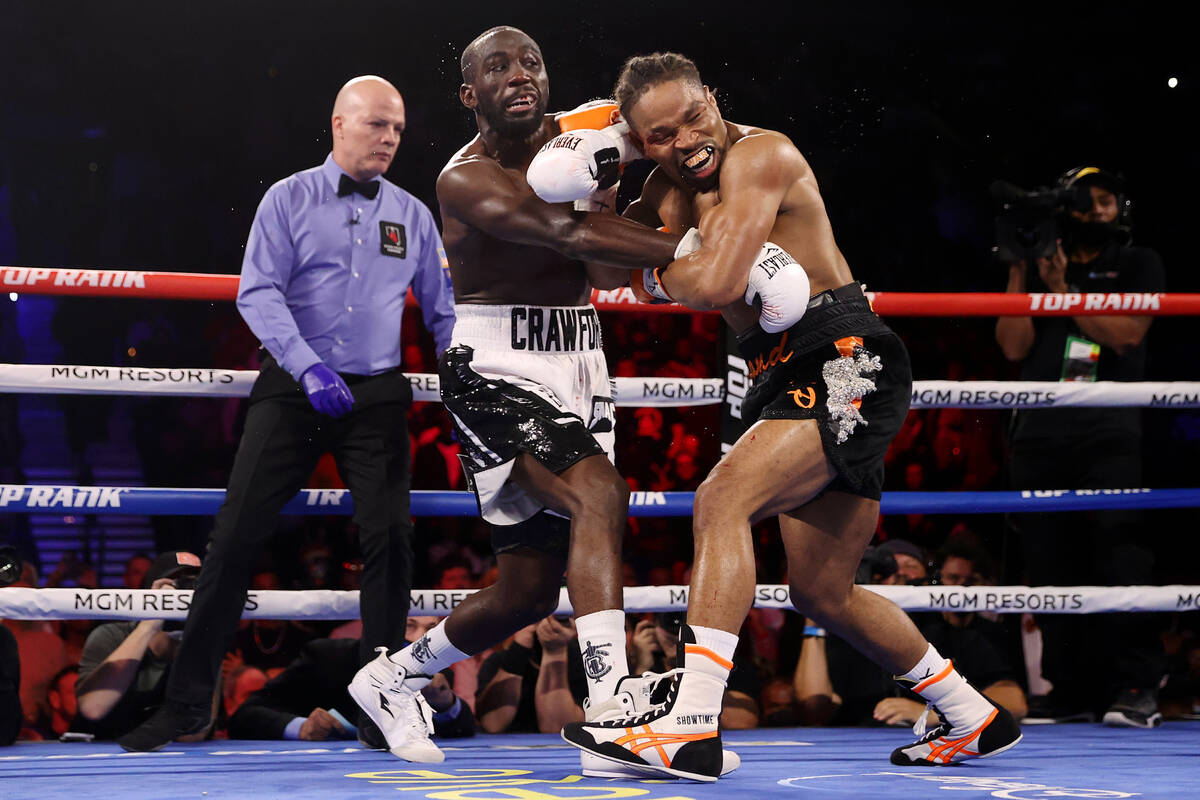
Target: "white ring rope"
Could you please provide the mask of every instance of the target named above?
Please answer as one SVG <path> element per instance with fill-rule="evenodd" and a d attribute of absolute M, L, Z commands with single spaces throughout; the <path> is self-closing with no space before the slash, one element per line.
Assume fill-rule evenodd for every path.
<path fill-rule="evenodd" d="M 1200 382 L 1090 382 L 946 381 L 914 381 L 912 400 L 913 408 L 977 408 L 984 409 L 1082 407 L 1200 408 Z M 177 369 L 105 366 L 0 364 L 0 392 L 39 394 L 74 394 L 239 397 L 247 397 L 258 374 L 257 370 Z M 625 378 L 616 377 L 616 405 L 674 407 L 720 404 L 724 397 L 724 380 L 717 378 Z M 417 402 L 440 402 L 438 375 L 423 373 L 407 373 Z"/>
<path fill-rule="evenodd" d="M 1200 585 L 1098 587 L 1094 586 L 1042 587 L 1012 586 L 872 586 L 864 587 L 895 602 L 906 611 L 988 611 L 1000 613 L 1030 612 L 1076 614 L 1148 611 L 1162 612 L 1200 610 Z M 27 620 L 74 619 L 185 619 L 191 600 L 192 590 L 147 590 L 8 587 L 0 590 L 0 618 Z M 328 620 L 358 619 L 360 613 L 358 591 L 309 590 L 301 591 L 249 591 L 242 617 L 249 619 Z M 688 597 L 688 586 L 662 586 L 626 587 L 624 591 L 625 609 L 631 613 L 686 610 Z M 475 590 L 412 590 L 410 615 L 445 616 Z M 758 585 L 754 597 L 754 607 L 792 609 L 787 585 Z M 572 614 L 565 587 L 561 592 L 557 614 Z"/>
<path fill-rule="evenodd" d="M 254 370 L 186 369 L 67 365 L 28 365 L 0 364 L 0 393 L 128 395 L 236 397 L 248 397 L 259 372 Z M 616 405 L 673 407 L 718 404 L 724 396 L 722 379 L 666 378 L 644 378 L 616 378 Z M 416 402 L 440 402 L 440 384 L 437 374 L 407 373 Z"/>

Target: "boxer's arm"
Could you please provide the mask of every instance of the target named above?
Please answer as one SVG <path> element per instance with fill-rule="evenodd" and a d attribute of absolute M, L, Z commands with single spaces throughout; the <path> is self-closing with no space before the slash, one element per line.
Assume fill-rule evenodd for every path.
<path fill-rule="evenodd" d="M 587 262 L 585 266 L 588 280 L 592 287 L 599 290 L 609 290 L 618 289 L 629 285 L 631 272 L 628 268 L 614 267 L 595 262 Z"/>
<path fill-rule="evenodd" d="M 549 248 L 569 258 L 632 269 L 665 264 L 672 258 L 679 236 L 660 232 L 612 214 L 573 211 L 569 206 L 544 203 L 525 185 L 514 181 L 511 176 L 492 163 L 476 160 L 456 164 L 443 171 L 437 182 L 437 195 L 443 211 L 470 226 L 502 240 Z"/>
<path fill-rule="evenodd" d="M 721 202 L 703 215 L 699 227 L 702 245 L 699 249 L 672 262 L 660 275 L 663 286 L 676 302 L 696 309 L 718 309 L 743 299 L 750 270 L 762 246 L 769 238 L 787 190 L 797 181 L 810 178 L 811 172 L 795 147 L 781 137 L 759 134 L 743 139 L 729 151 L 721 175 Z"/>
<path fill-rule="evenodd" d="M 634 285 L 635 293 L 641 288 L 641 272 L 635 272 L 631 275 L 629 268 L 592 262 L 586 265 L 590 281 L 596 289 L 613 289 Z M 650 179 L 644 184 L 642 196 L 628 205 L 621 216 L 649 227 L 661 230 L 663 224 L 660 220 L 656 205 L 660 200 L 661 190 L 654 185 L 654 180 Z"/>

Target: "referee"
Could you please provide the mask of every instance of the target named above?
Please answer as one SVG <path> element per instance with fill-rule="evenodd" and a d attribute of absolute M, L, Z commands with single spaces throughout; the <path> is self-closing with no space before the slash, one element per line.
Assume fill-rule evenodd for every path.
<path fill-rule="evenodd" d="M 381 177 L 391 164 L 405 126 L 405 104 L 395 87 L 379 77 L 365 76 L 350 80 L 338 93 L 332 115 L 333 150 L 322 165 L 295 174 L 273 185 L 261 201 L 246 246 L 237 301 L 239 311 L 266 351 L 230 476 L 226 499 L 217 516 L 167 689 L 167 702 L 146 722 L 117 741 L 126 751 L 158 751 L 177 737 L 203 729 L 209 722 L 221 661 L 240 619 L 253 565 L 285 502 L 301 490 L 323 452 L 332 452 L 340 474 L 352 493 L 364 562 L 360 610 L 363 623 L 361 658 L 369 662 L 377 645 L 395 649 L 404 646 L 412 567 L 409 441 L 405 415 L 413 394 L 401 371 L 401 316 L 411 286 L 440 354 L 448 345 L 454 321 L 453 297 L 441 242 L 431 211 L 409 193 Z M 365 719 L 359 736 L 367 746 L 387 747 L 377 729 Z"/>

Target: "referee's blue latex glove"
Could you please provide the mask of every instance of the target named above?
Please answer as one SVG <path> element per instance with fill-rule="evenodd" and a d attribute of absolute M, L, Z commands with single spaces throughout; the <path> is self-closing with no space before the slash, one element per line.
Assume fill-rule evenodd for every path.
<path fill-rule="evenodd" d="M 354 402 L 354 398 L 344 380 L 333 370 L 322 362 L 318 362 L 302 373 L 300 382 L 311 404 L 318 412 L 335 418 L 339 418 L 349 413 Z"/>

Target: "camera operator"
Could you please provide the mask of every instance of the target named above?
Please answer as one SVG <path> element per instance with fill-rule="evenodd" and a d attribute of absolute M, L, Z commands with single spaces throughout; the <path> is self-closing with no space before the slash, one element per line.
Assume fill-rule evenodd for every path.
<path fill-rule="evenodd" d="M 1037 227 L 1043 235 L 1027 236 L 1023 250 L 1005 237 L 1005 215 L 998 219 L 998 254 L 1009 263 L 1008 292 L 1162 292 L 1166 285 L 1160 257 L 1151 249 L 1129 245 L 1131 205 L 1119 176 L 1096 167 L 1080 167 L 1061 175 L 1055 191 L 1025 195 L 1026 206 L 1052 196 L 1054 209 Z M 1038 715 L 1062 719 L 1108 708 L 1106 723 L 1151 728 L 1161 721 L 1154 694 L 1165 665 L 1153 626 L 1132 615 L 1108 616 L 1039 615 L 1044 643 L 1042 674 L 1055 688 Z M 1015 411 L 1010 438 L 1010 476 L 1014 489 L 1130 488 L 1142 485 L 1140 409 L 1133 408 L 1064 408 Z M 1059 317 L 1000 317 L 995 336 L 1007 359 L 1021 363 L 1020 378 L 1027 381 L 1138 381 L 1144 378 L 1150 316 L 1067 316 Z M 1139 541 L 1139 514 L 1130 510 L 1085 514 L 1019 514 L 1012 521 L 1021 538 L 1027 580 L 1031 585 L 1140 584 L 1152 582 L 1152 554 Z"/>
<path fill-rule="evenodd" d="M 181 628 L 180 622 L 171 624 L 178 630 L 167 632 L 164 619 L 114 622 L 98 626 L 88 637 L 83 649 L 76 688 L 77 714 L 73 729 L 93 734 L 99 739 L 114 739 L 143 723 L 165 700 L 166 681 L 177 649 Z M 143 588 L 158 590 L 193 587 L 200 568 L 200 559 L 191 552 L 173 551 L 159 555 L 144 577 Z M 206 738 L 211 726 L 205 730 L 180 740 L 193 741 Z M 219 687 L 213 698 L 214 710 L 220 696 Z"/>

